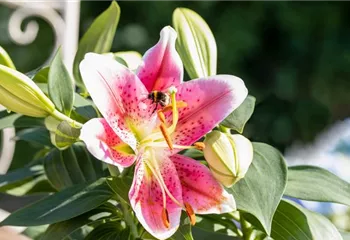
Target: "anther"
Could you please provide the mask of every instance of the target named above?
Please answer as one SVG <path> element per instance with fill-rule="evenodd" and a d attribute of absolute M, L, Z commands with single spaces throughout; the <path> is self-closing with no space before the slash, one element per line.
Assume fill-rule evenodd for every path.
<path fill-rule="evenodd" d="M 196 142 L 195 144 L 194 142 L 194 147 L 195 145 L 196 149 L 200 150 L 204 150 L 205 148 L 205 146 L 204 142 Z"/>
<path fill-rule="evenodd" d="M 162 213 L 162 217 L 161 215 L 163 223 L 166 228 L 169 228 L 170 226 L 170 224 L 168 212 L 166 208 L 163 208 Z"/>
<path fill-rule="evenodd" d="M 177 101 L 176 104 L 177 108 L 184 108 L 188 106 L 186 102 L 182 101 Z M 167 112 L 172 110 L 172 104 L 170 104 L 168 105 L 161 109 L 163 110 L 160 111 L 164 112 Z"/>
<path fill-rule="evenodd" d="M 171 140 L 170 136 L 164 123 L 162 122 L 161 121 L 160 128 L 160 129 L 166 142 L 170 149 L 171 151 L 173 148 L 173 144 Z"/>
<path fill-rule="evenodd" d="M 195 225 L 196 221 L 196 219 L 193 209 L 190 204 L 189 204 L 185 202 L 184 204 L 186 211 L 187 214 L 189 218 L 191 225 Z"/>
<path fill-rule="evenodd" d="M 164 122 L 166 121 L 164 113 L 162 111 L 158 111 L 157 114 L 159 119 L 162 123 L 166 123 Z"/>

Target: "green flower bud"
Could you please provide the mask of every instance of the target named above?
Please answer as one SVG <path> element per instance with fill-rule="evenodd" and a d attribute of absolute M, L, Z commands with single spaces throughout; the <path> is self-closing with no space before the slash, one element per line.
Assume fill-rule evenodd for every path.
<path fill-rule="evenodd" d="M 32 80 L 25 75 L 15 70 L 0 64 L 0 104 L 7 108 L 8 110 L 16 112 L 21 114 L 30 116 L 35 117 L 45 117 L 51 114 L 55 110 L 55 106 L 51 101 L 40 89 Z"/>
<path fill-rule="evenodd" d="M 53 145 L 59 149 L 62 150 L 66 149 L 76 142 L 77 142 L 80 135 L 80 126 L 75 126 L 74 123 L 70 123 L 66 120 L 59 120 L 55 118 L 52 116 L 48 116 L 45 120 L 45 124 L 46 128 L 50 131 L 50 139 Z"/>
<path fill-rule="evenodd" d="M 173 14 L 173 25 L 178 35 L 176 43 L 176 48 L 182 60 L 186 70 L 191 79 L 216 75 L 217 61 L 217 48 L 215 39 L 209 27 L 203 18 L 195 12 L 186 8 L 177 8 Z"/>
<path fill-rule="evenodd" d="M 16 69 L 15 66 L 7 52 L 0 46 L 0 64 L 3 65 L 4 65 L 10 68 L 15 69 Z"/>
<path fill-rule="evenodd" d="M 204 142 L 205 144 L 204 154 L 205 158 L 209 165 L 211 171 L 214 177 L 226 187 L 230 187 L 231 186 L 244 177 L 253 159 L 253 148 L 251 143 L 248 139 L 241 135 L 237 134 L 232 135 L 228 133 L 224 133 L 217 131 L 213 131 L 207 135 Z"/>

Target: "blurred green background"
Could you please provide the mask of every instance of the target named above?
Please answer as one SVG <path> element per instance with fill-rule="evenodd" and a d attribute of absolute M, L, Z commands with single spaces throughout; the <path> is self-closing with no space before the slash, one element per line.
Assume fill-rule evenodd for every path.
<path fill-rule="evenodd" d="M 166 25 L 171 25 L 172 13 L 176 7 L 187 7 L 197 12 L 206 20 L 213 32 L 218 46 L 218 72 L 240 76 L 245 82 L 251 94 L 257 98 L 257 106 L 254 114 L 248 123 L 244 134 L 255 141 L 263 141 L 283 150 L 297 140 L 305 142 L 312 141 L 317 134 L 327 126 L 350 115 L 350 47 L 349 2 L 218 2 L 214 1 L 198 2 L 146 2 L 124 1 L 119 3 L 122 13 L 113 45 L 112 51 L 135 50 L 143 53 L 157 42 L 161 28 Z M 8 20 L 13 10 L 0 4 L 0 43 L 9 53 L 20 71 L 27 72 L 36 68 L 44 62 L 52 51 L 54 39 L 53 31 L 45 21 L 39 18 L 40 30 L 37 39 L 29 46 L 19 46 L 14 44 L 9 37 L 7 30 Z M 82 1 L 81 9 L 80 36 L 84 33 L 95 17 L 109 6 L 109 1 Z M 33 18 L 29 18 L 24 22 L 23 27 Z"/>

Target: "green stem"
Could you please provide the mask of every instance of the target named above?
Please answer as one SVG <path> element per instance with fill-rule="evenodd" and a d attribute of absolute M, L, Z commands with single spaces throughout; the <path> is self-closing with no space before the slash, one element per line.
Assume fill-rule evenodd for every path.
<path fill-rule="evenodd" d="M 238 211 L 233 211 L 235 212 L 227 213 L 232 219 L 233 219 L 239 222 L 240 222 L 240 215 Z"/>
<path fill-rule="evenodd" d="M 124 217 L 126 223 L 130 228 L 131 234 L 133 237 L 133 239 L 137 239 L 138 237 L 138 232 L 137 227 L 130 212 L 130 210 L 128 206 L 124 200 L 117 194 L 116 193 L 118 200 L 119 204 L 120 203 Z"/>
<path fill-rule="evenodd" d="M 51 116 L 52 116 L 58 120 L 65 121 L 66 121 L 73 125 L 74 126 L 82 128 L 80 127 L 84 126 L 80 123 L 74 120 L 63 114 L 55 109 L 51 114 Z"/>
<path fill-rule="evenodd" d="M 250 232 L 250 230 L 249 230 L 251 226 L 251 224 L 245 220 L 243 216 L 240 213 L 240 221 L 243 235 L 243 239 L 245 240 L 249 240 Z"/>
<path fill-rule="evenodd" d="M 119 195 L 120 194 L 115 194 L 117 198 L 118 202 L 121 206 L 122 211 L 124 216 L 124 219 L 126 223 L 130 228 L 133 239 L 139 238 L 138 237 L 138 232 L 137 227 L 133 219 L 133 217 L 127 204 Z M 108 169 L 111 175 L 112 176 L 116 177 L 117 176 L 121 176 L 118 168 L 112 165 L 108 164 Z"/>
<path fill-rule="evenodd" d="M 235 212 L 228 213 L 226 214 L 232 218 L 230 219 L 236 220 L 234 221 L 240 222 L 240 215 L 238 211 L 233 211 Z M 243 234 L 241 230 L 237 227 L 235 230 L 235 231 L 238 235 L 239 237 L 243 237 Z M 231 230 L 233 230 L 232 228 Z"/>
<path fill-rule="evenodd" d="M 120 172 L 118 168 L 116 166 L 109 164 L 107 164 L 108 169 L 111 175 L 111 176 L 116 177 L 120 176 Z"/>

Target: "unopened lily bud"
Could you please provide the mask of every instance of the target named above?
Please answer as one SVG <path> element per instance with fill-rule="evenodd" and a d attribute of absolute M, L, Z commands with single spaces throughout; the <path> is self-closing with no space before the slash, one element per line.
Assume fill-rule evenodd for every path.
<path fill-rule="evenodd" d="M 55 106 L 51 101 L 40 89 L 32 80 L 25 75 L 15 70 L 0 64 L 0 104 L 7 108 L 8 110 L 22 114 L 34 117 L 45 117 L 51 114 L 55 110 Z"/>
<path fill-rule="evenodd" d="M 0 64 L 11 68 L 14 69 L 15 69 L 15 66 L 7 52 L 0 46 Z"/>
<path fill-rule="evenodd" d="M 206 135 L 204 143 L 206 148 L 203 150 L 205 158 L 209 165 L 211 171 L 214 177 L 226 187 L 230 187 L 231 186 L 244 177 L 252 161 L 253 157 L 253 148 L 251 143 L 248 139 L 241 135 L 237 134 L 232 135 L 228 133 L 223 133 L 218 131 L 214 131 Z"/>

